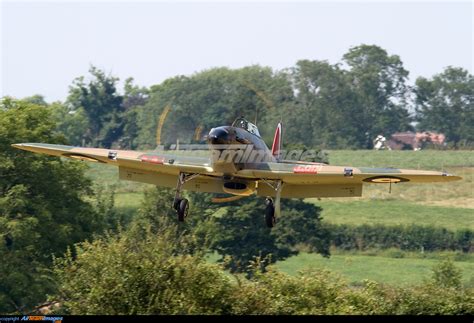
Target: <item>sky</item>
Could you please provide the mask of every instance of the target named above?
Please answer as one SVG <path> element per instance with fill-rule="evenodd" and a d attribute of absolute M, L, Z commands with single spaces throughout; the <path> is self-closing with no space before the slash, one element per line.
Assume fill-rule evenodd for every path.
<path fill-rule="evenodd" d="M 0 3 L 0 25 L 1 63 L 0 96 L 8 95 L 19 98 L 40 94 L 49 102 L 66 99 L 69 87 L 76 76 L 87 75 L 90 66 L 94 65 L 123 80 L 133 76 L 137 85 L 150 86 L 177 75 L 188 75 L 214 67 L 238 68 L 254 64 L 271 67 L 278 70 L 294 66 L 299 59 L 322 60 L 337 63 L 350 48 L 362 44 L 374 44 L 382 47 L 390 54 L 399 55 L 410 74 L 411 84 L 418 76 L 431 77 L 450 65 L 464 68 L 473 74 L 474 56 L 473 24 L 474 6 L 472 1 L 457 2 L 359 1 L 242 2 L 156 1 L 71 1 L 4 1 Z"/>

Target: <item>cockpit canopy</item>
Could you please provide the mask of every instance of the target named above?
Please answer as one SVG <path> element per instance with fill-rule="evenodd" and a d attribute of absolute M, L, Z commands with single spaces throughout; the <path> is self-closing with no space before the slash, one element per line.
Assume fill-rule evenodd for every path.
<path fill-rule="evenodd" d="M 239 118 L 238 118 L 233 122 L 232 126 L 235 127 L 241 128 L 259 137 L 260 137 L 260 135 L 257 126 L 250 122 L 245 119 L 246 118 L 241 117 Z"/>

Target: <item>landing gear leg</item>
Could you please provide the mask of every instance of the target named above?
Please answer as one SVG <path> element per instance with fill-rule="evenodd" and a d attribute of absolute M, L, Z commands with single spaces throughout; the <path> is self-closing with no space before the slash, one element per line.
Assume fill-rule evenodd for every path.
<path fill-rule="evenodd" d="M 283 187 L 283 183 L 279 180 L 278 182 L 277 180 L 275 185 L 268 183 L 275 191 L 276 192 L 274 202 L 271 198 L 267 197 L 265 202 L 266 206 L 265 213 L 265 222 L 267 226 L 267 227 L 272 228 L 276 224 L 276 220 L 280 215 L 280 204 L 281 192 Z"/>
<path fill-rule="evenodd" d="M 273 200 L 269 197 L 267 197 L 265 201 L 266 206 L 265 213 L 265 222 L 268 228 L 272 228 L 275 225 L 276 221 L 274 213 L 275 213 L 275 209 L 274 207 Z"/>
<path fill-rule="evenodd" d="M 181 196 L 182 188 L 185 183 L 199 175 L 197 174 L 190 174 L 180 173 L 178 179 L 175 196 L 173 202 L 173 207 L 177 212 L 177 218 L 179 222 L 183 222 L 188 215 L 189 207 L 189 201 Z"/>

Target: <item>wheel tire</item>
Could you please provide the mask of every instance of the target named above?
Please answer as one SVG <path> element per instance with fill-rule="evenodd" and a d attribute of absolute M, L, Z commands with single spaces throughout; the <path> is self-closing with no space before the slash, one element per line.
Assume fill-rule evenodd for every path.
<path fill-rule="evenodd" d="M 178 199 L 174 199 L 173 206 L 173 208 L 177 211 L 178 211 L 180 203 L 183 199 L 181 198 L 176 198 Z"/>
<path fill-rule="evenodd" d="M 180 222 L 184 222 L 185 218 L 188 216 L 189 204 L 188 200 L 186 199 L 181 199 L 181 201 L 179 203 L 177 211 L 178 215 L 178 221 Z"/>
<path fill-rule="evenodd" d="M 267 205 L 265 211 L 265 222 L 267 227 L 270 228 L 274 227 L 276 220 L 274 215 L 275 211 L 273 203 L 271 200 L 267 199 L 266 203 Z"/>

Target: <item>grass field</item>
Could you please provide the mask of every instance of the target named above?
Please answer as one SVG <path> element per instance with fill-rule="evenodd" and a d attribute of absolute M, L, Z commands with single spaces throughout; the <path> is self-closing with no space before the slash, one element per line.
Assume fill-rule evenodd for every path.
<path fill-rule="evenodd" d="M 381 224 L 392 225 L 405 224 L 432 225 L 446 228 L 452 230 L 463 228 L 469 228 L 474 231 L 474 213 L 473 209 L 415 204 L 401 200 L 362 200 L 350 202 L 344 202 L 332 201 L 327 199 L 323 201 L 313 201 L 319 206 L 323 208 L 322 216 L 325 222 L 341 224 L 351 224 L 355 225 L 366 224 Z"/>
<path fill-rule="evenodd" d="M 332 150 L 327 152 L 329 156 L 329 161 L 331 165 L 340 165 L 374 167 L 391 167 L 411 169 L 444 170 L 445 168 L 458 167 L 474 167 L 474 151 L 462 150 L 458 151 L 446 150 L 396 151 L 355 150 Z"/>
<path fill-rule="evenodd" d="M 119 180 L 118 168 L 114 166 L 107 165 L 95 163 L 86 163 L 89 165 L 89 169 L 86 173 L 87 176 L 93 180 L 95 184 L 113 189 L 118 193 L 137 193 L 142 192 L 144 188 L 152 186 L 145 184 L 136 182 Z"/>
<path fill-rule="evenodd" d="M 301 253 L 284 261 L 277 262 L 274 266 L 278 269 L 291 275 L 295 275 L 299 271 L 310 269 L 327 269 L 332 272 L 340 274 L 350 283 L 359 283 L 366 279 L 394 285 L 407 285 L 420 283 L 425 279 L 429 279 L 431 276 L 432 268 L 441 260 L 433 259 L 394 258 L 379 256 L 372 256 L 352 254 L 346 255 L 333 255 L 328 259 L 316 254 Z M 455 266 L 462 270 L 462 280 L 464 284 L 474 285 L 474 263 L 467 261 L 454 261 Z"/>
<path fill-rule="evenodd" d="M 329 151 L 330 164 L 335 164 L 354 166 L 387 167 L 387 166 L 400 168 L 445 171 L 461 176 L 463 180 L 449 183 L 417 184 L 405 183 L 392 185 L 392 191 L 390 195 L 388 185 L 382 184 L 365 185 L 362 199 L 388 199 L 403 200 L 426 204 L 474 208 L 474 151 L 439 151 L 435 150 L 417 151 L 345 151 Z M 339 201 L 353 201 L 350 199 L 335 199 Z"/>

